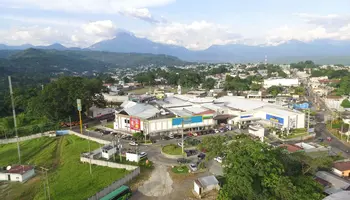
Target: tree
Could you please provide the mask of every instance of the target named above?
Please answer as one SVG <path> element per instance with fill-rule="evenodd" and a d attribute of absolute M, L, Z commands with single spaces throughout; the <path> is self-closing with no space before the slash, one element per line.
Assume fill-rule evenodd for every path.
<path fill-rule="evenodd" d="M 283 91 L 283 88 L 280 86 L 271 86 L 271 87 L 267 89 L 267 92 L 275 97 Z"/>
<path fill-rule="evenodd" d="M 215 79 L 211 78 L 207 78 L 207 80 L 206 78 L 203 84 L 203 88 L 208 89 L 209 90 L 214 88 L 216 82 Z"/>
<path fill-rule="evenodd" d="M 105 102 L 101 91 L 103 87 L 102 85 L 102 81 L 97 79 L 90 79 L 78 77 L 62 77 L 56 81 L 44 86 L 44 90 L 40 91 L 38 96 L 31 98 L 28 107 L 27 112 L 34 116 L 40 117 L 44 116 L 53 121 L 63 120 L 68 118 L 70 116 L 76 116 L 77 106 L 76 99 L 81 99 L 82 103 L 82 109 L 87 113 L 88 109 L 93 105 L 100 107 L 104 106 Z"/>
<path fill-rule="evenodd" d="M 123 82 L 125 83 L 129 83 L 131 80 L 126 76 L 123 77 Z"/>
<path fill-rule="evenodd" d="M 305 94 L 305 88 L 303 87 L 296 87 L 294 91 L 295 94 L 302 96 Z"/>
<path fill-rule="evenodd" d="M 341 104 L 342 107 L 345 108 L 350 108 L 350 101 L 348 99 L 344 99 Z"/>
<path fill-rule="evenodd" d="M 224 168 L 224 177 L 226 181 L 220 190 L 218 199 L 237 199 L 246 200 L 254 199 L 261 200 L 270 199 L 297 200 L 301 199 L 308 200 L 315 200 L 323 198 L 323 187 L 312 179 L 312 173 L 321 166 L 329 169 L 329 164 L 320 163 L 320 161 L 309 161 L 305 154 L 296 155 L 287 153 L 281 148 L 274 148 L 258 141 L 251 140 L 248 136 L 240 135 L 230 141 L 225 137 L 221 136 L 204 138 L 200 147 L 207 151 L 207 159 L 211 159 L 216 156 L 224 156 L 222 165 Z"/>

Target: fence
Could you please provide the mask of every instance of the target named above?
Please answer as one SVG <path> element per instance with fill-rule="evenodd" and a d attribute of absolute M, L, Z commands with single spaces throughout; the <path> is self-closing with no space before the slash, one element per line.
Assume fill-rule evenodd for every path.
<path fill-rule="evenodd" d="M 49 135 L 51 131 L 49 132 L 40 133 L 28 136 L 19 137 L 19 142 L 21 142 L 33 139 L 39 138 L 45 136 L 49 136 Z M 4 144 L 15 143 L 17 142 L 17 138 L 12 138 L 8 139 L 2 139 L 0 140 L 0 144 Z"/>
<path fill-rule="evenodd" d="M 104 166 L 112 168 L 117 168 L 129 170 L 134 170 L 139 167 L 131 165 L 117 163 L 111 162 L 106 161 L 102 160 L 91 159 L 91 164 L 99 165 L 100 166 Z M 90 158 L 82 157 L 80 157 L 80 161 L 84 163 L 88 163 L 90 162 Z"/>
<path fill-rule="evenodd" d="M 137 168 L 133 170 L 130 174 L 126 175 L 125 177 L 114 182 L 110 185 L 102 190 L 98 192 L 93 196 L 87 199 L 90 200 L 98 200 L 107 195 L 113 191 L 120 187 L 126 183 L 130 181 L 134 178 L 140 174 L 140 169 L 138 166 Z"/>
<path fill-rule="evenodd" d="M 70 131 L 70 134 L 72 134 L 84 139 L 90 140 L 96 142 L 100 144 L 109 144 L 112 142 L 104 140 L 97 138 L 92 137 L 85 135 L 83 135 L 73 131 Z"/>

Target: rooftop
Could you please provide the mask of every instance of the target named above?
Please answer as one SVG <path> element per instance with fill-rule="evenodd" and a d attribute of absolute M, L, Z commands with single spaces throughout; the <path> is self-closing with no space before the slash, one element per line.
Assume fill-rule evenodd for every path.
<path fill-rule="evenodd" d="M 350 170 L 350 161 L 345 161 L 341 162 L 337 162 L 333 164 L 333 166 L 334 168 L 339 170 L 341 171 L 345 171 Z"/>
<path fill-rule="evenodd" d="M 107 145 L 102 147 L 103 150 L 107 150 L 107 151 L 112 149 L 115 148 L 111 145 Z"/>
<path fill-rule="evenodd" d="M 323 171 L 319 171 L 314 175 L 319 178 L 330 183 L 333 186 L 327 189 L 329 192 L 327 193 L 335 193 L 335 191 L 340 190 L 345 190 L 349 188 L 350 186 L 350 182 L 329 172 Z"/>
<path fill-rule="evenodd" d="M 31 170 L 34 169 L 32 166 L 26 165 L 13 165 L 15 166 L 11 166 L 11 169 L 2 171 L 4 173 L 22 174 L 26 173 L 26 172 Z"/>
<path fill-rule="evenodd" d="M 219 183 L 217 179 L 216 180 L 215 176 L 212 175 L 212 176 L 201 177 L 197 179 L 197 183 L 198 183 L 203 187 L 205 188 L 206 187 L 213 185 L 217 185 Z"/>
<path fill-rule="evenodd" d="M 300 147 L 292 144 L 282 144 L 280 145 L 279 146 L 279 147 L 284 148 L 285 148 L 288 152 L 293 153 L 304 149 Z"/>

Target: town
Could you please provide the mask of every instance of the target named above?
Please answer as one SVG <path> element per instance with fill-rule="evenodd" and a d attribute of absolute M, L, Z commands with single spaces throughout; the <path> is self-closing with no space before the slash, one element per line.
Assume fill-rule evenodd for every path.
<path fill-rule="evenodd" d="M 111 185 L 105 185 L 95 192 L 91 191 L 88 196 L 62 196 L 65 198 L 112 199 L 118 196 L 128 194 L 132 199 L 163 198 L 173 199 L 194 197 L 207 199 L 214 198 L 228 183 L 230 167 L 240 155 L 234 155 L 231 148 L 238 148 L 237 141 L 247 143 L 240 148 L 246 148 L 253 143 L 261 143 L 265 149 L 284 150 L 279 154 L 294 157 L 300 161 L 291 161 L 310 169 L 300 172 L 306 177 L 311 177 L 310 181 L 320 189 L 318 199 L 323 196 L 330 199 L 334 196 L 347 195 L 346 191 L 350 188 L 349 131 L 349 114 L 347 110 L 350 106 L 347 94 L 348 86 L 349 66 L 337 65 L 317 65 L 310 61 L 287 65 L 276 65 L 267 63 L 247 64 L 195 64 L 171 67 L 163 66 L 157 67 L 145 66 L 121 69 L 106 73 L 98 88 L 105 102 L 104 106 L 88 103 L 86 98 L 76 99 L 75 113 L 86 113 L 80 122 L 78 114 L 69 117 L 70 121 L 61 121 L 59 129 L 44 131 L 31 129 L 30 135 L 18 129 L 23 136 L 16 139 L 9 129 L 4 131 L 2 142 L 3 154 L 9 149 L 18 149 L 19 157 L 27 161 L 16 165 L 16 154 L 10 156 L 0 174 L 1 180 L 21 182 L 26 186 L 39 175 L 45 187 L 37 192 L 54 197 L 63 195 L 64 187 L 57 182 L 59 178 L 48 178 L 47 172 L 54 170 L 50 163 L 40 167 L 40 153 L 32 158 L 25 158 L 29 152 L 35 150 L 34 145 L 63 145 L 60 154 L 65 154 L 63 148 L 79 153 L 69 158 L 73 164 L 77 163 L 86 170 L 83 176 L 101 176 L 103 166 L 110 169 L 108 173 L 117 172 L 117 177 Z M 61 81 L 65 82 L 65 78 L 53 79 L 48 86 L 43 86 L 44 90 Z M 14 186 L 5 184 L 9 192 L 2 197 L 10 198 Z M 83 80 L 72 77 L 66 88 Z M 72 142 L 80 145 L 78 150 L 73 147 L 63 147 Z M 52 158 L 52 164 L 56 163 L 58 158 Z M 48 151 L 45 147 L 40 151 Z M 93 105 L 88 108 L 85 104 Z M 137 177 L 148 177 L 143 179 Z"/>

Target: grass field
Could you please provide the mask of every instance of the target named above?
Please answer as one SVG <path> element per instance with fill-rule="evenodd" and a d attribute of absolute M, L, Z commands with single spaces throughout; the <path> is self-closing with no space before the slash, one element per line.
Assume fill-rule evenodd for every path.
<path fill-rule="evenodd" d="M 163 153 L 171 155 L 181 155 L 182 153 L 182 148 L 174 144 L 170 144 L 165 146 L 162 148 Z"/>
<path fill-rule="evenodd" d="M 42 166 L 49 168 L 49 178 L 51 199 L 69 199 L 76 200 L 85 199 L 107 186 L 116 180 L 123 177 L 128 171 L 121 169 L 114 169 L 106 167 L 92 166 L 92 177 L 89 173 L 89 165 L 80 163 L 79 158 L 81 153 L 88 150 L 88 141 L 71 135 L 58 138 L 49 138 L 45 137 L 38 139 L 27 141 L 21 143 L 22 163 L 27 164 L 35 165 L 37 175 L 24 184 L 18 183 L 0 183 L 0 199 L 34 199 L 39 200 L 45 198 L 39 167 Z M 6 145 L 0 145 L 0 166 L 4 166 L 18 162 L 16 144 L 10 144 Z M 99 144 L 91 142 L 92 149 L 98 148 Z"/>

